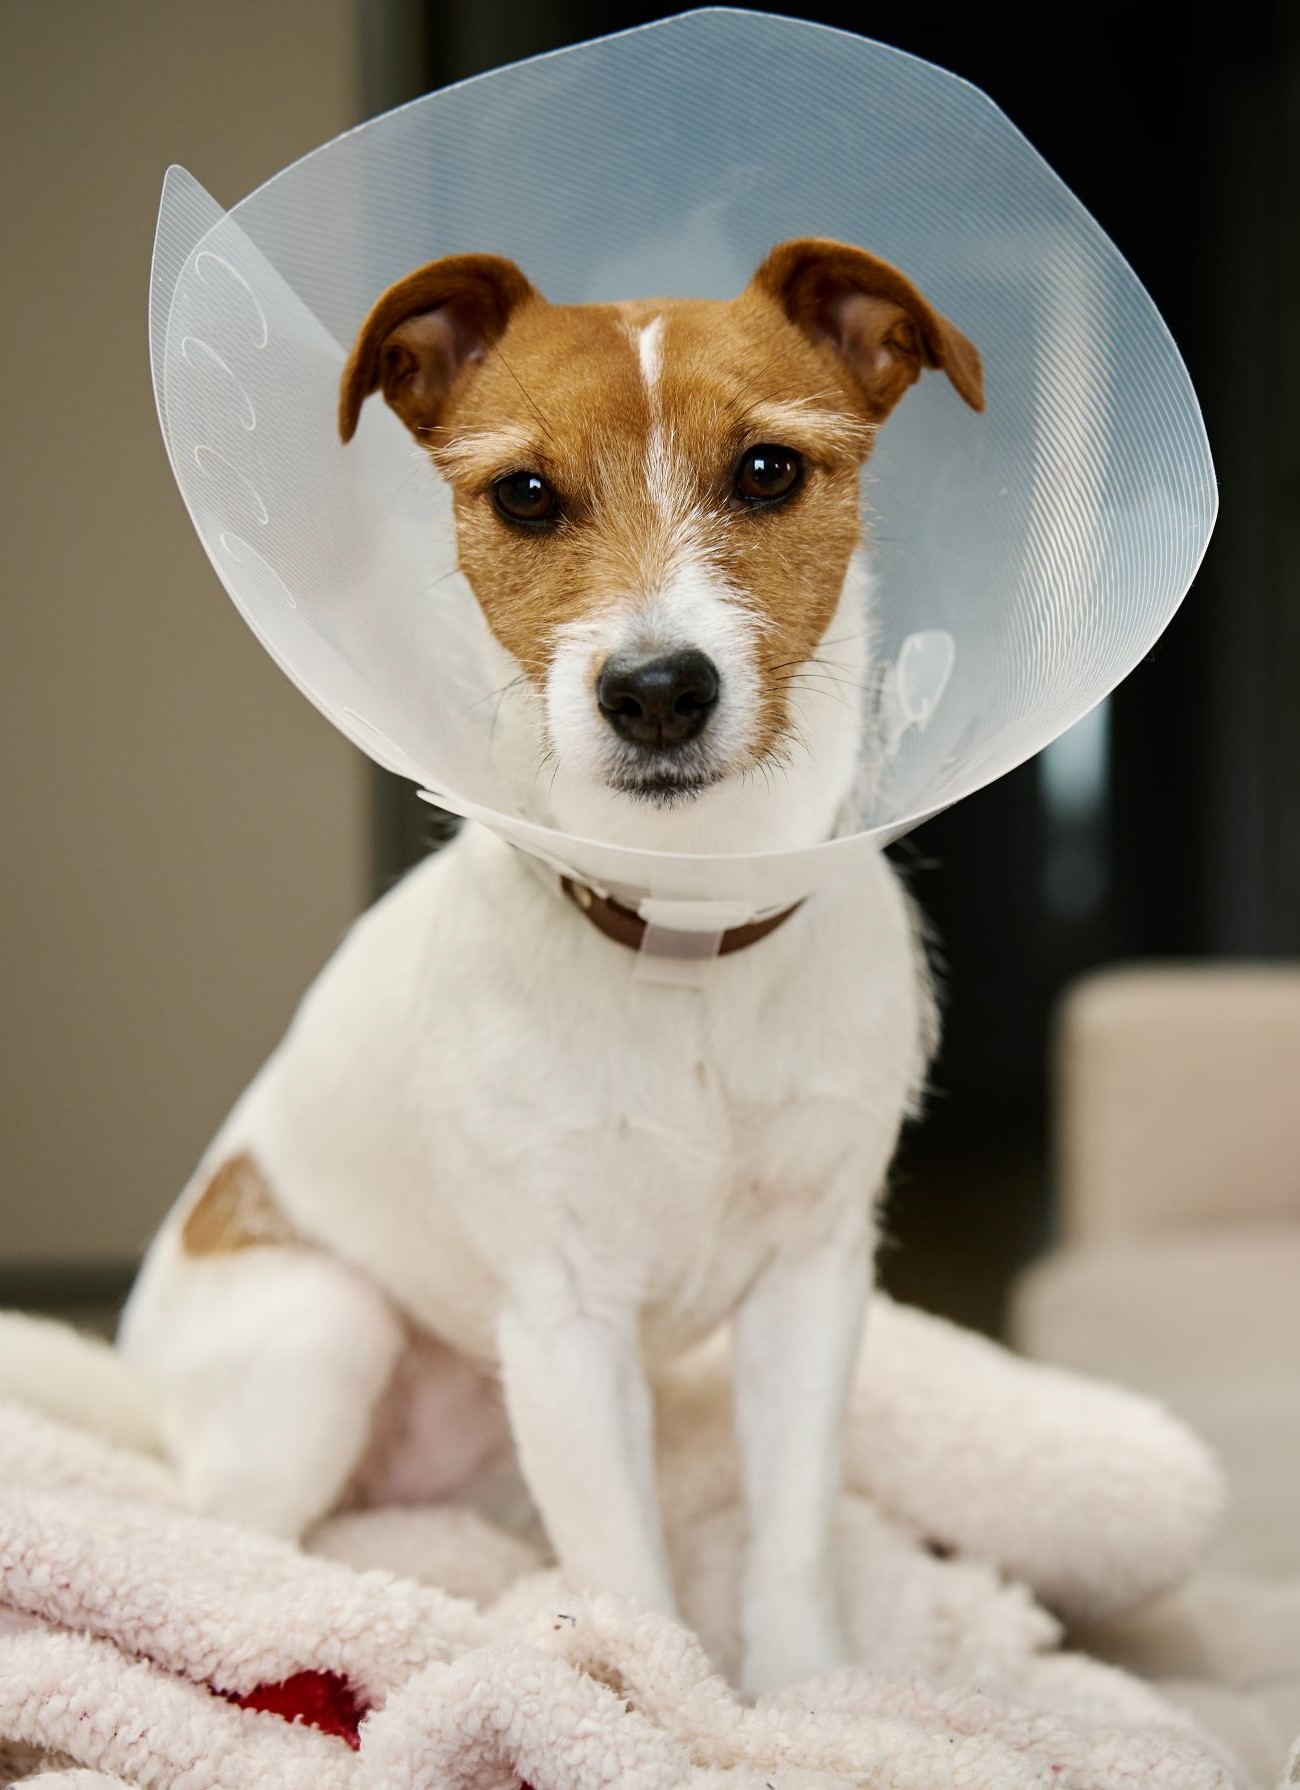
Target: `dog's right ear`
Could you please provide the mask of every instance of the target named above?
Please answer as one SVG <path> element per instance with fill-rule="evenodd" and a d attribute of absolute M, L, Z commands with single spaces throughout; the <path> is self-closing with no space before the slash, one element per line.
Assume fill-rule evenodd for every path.
<path fill-rule="evenodd" d="M 539 296 L 519 268 L 509 260 L 481 253 L 445 257 L 412 272 L 387 290 L 375 304 L 360 331 L 342 376 L 338 416 L 339 434 L 345 443 L 352 439 L 365 398 L 381 387 L 387 403 L 417 438 L 427 438 L 427 432 L 438 423 L 452 389 L 463 372 L 482 357 L 502 335 L 515 309 L 524 301 Z"/>

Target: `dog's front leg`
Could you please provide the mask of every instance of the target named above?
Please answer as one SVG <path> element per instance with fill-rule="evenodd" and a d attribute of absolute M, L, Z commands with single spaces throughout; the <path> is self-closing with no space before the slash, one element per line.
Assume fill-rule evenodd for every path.
<path fill-rule="evenodd" d="M 580 1586 L 622 1593 L 651 1608 L 673 1612 L 674 1600 L 656 1492 L 652 1406 L 641 1357 L 638 1310 L 634 1307 L 592 1307 L 564 1264 L 535 1265 L 516 1286 L 499 1322 L 499 1352 L 506 1401 L 521 1465 L 563 1570 Z"/>
<path fill-rule="evenodd" d="M 825 1244 L 803 1253 L 778 1258 L 758 1280 L 738 1312 L 734 1326 L 736 1412 L 749 1524 L 749 1543 L 741 1589 L 742 1683 L 749 1692 L 769 1691 L 842 1665 L 848 1658 L 837 1601 L 830 1533 L 841 1482 L 842 1431 L 871 1279 L 871 1218 L 862 1200 Z"/>

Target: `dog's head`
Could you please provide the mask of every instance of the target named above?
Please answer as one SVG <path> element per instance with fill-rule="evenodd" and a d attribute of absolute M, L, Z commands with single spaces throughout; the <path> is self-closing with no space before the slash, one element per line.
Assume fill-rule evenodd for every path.
<path fill-rule="evenodd" d="M 383 294 L 362 327 L 341 382 L 340 432 L 350 440 L 366 397 L 377 390 L 430 454 L 452 490 L 460 566 L 539 714 L 543 745 L 570 790 L 609 803 L 636 810 L 677 811 L 772 764 L 804 751 L 799 685 L 836 613 L 860 530 L 859 472 L 882 422 L 925 368 L 942 369 L 966 403 L 982 408 L 981 366 L 976 348 L 896 269 L 862 250 L 825 240 L 796 240 L 775 248 L 736 300 L 552 306 L 512 262 L 481 254 L 448 257 L 415 271 Z"/>

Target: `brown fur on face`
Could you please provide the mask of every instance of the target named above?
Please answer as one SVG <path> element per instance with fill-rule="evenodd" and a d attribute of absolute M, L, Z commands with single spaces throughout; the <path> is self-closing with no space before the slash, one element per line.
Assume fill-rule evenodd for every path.
<path fill-rule="evenodd" d="M 367 393 L 380 387 L 452 486 L 460 561 L 494 634 L 537 687 L 545 682 L 559 630 L 611 606 L 645 604 L 686 567 L 705 568 L 757 622 L 755 656 L 763 706 L 755 756 L 767 752 L 785 727 L 787 677 L 813 654 L 836 608 L 850 557 L 859 539 L 858 474 L 883 420 L 925 368 L 943 369 L 968 405 L 983 408 L 979 353 L 896 269 L 849 245 L 809 239 L 779 245 L 736 299 L 553 307 L 512 264 L 485 256 L 452 257 L 416 271 L 382 297 L 361 331 L 342 382 L 341 431 L 349 439 Z M 807 473 L 791 499 L 769 509 L 750 509 L 733 494 L 735 468 L 745 450 L 766 443 L 797 449 Z M 495 481 L 525 471 L 539 474 L 560 498 L 560 520 L 543 528 L 512 527 L 492 506 Z"/>

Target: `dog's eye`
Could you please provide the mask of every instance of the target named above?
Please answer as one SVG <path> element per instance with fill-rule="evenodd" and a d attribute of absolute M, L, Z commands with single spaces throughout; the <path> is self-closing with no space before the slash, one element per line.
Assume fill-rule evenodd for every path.
<path fill-rule="evenodd" d="M 734 478 L 735 495 L 748 505 L 761 506 L 776 503 L 792 495 L 802 481 L 804 466 L 803 458 L 796 450 L 772 444 L 764 444 L 749 449 L 741 459 Z"/>
<path fill-rule="evenodd" d="M 559 513 L 558 500 L 548 484 L 535 472 L 521 472 L 496 480 L 491 489 L 492 501 L 498 513 L 511 522 L 529 524 L 545 523 L 555 519 Z"/>

